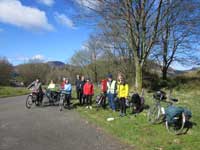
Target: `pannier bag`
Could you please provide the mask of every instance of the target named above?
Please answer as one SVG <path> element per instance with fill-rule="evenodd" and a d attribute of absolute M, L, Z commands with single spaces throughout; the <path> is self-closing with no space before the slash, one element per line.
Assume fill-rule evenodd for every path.
<path fill-rule="evenodd" d="M 192 116 L 191 110 L 190 112 L 188 109 L 182 107 L 170 106 L 168 107 L 167 107 L 165 111 L 166 117 L 167 122 L 171 123 L 175 123 L 175 121 L 179 120 L 177 119 L 181 117 L 182 113 L 184 113 L 186 117 L 186 120 L 189 120 Z"/>

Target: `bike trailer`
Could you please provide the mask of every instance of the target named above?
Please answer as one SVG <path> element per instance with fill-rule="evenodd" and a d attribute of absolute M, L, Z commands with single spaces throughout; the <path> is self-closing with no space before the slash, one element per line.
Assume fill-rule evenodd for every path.
<path fill-rule="evenodd" d="M 190 112 L 188 109 L 182 107 L 170 106 L 168 107 L 167 107 L 165 111 L 166 117 L 167 122 L 170 123 L 175 123 L 175 121 L 176 121 L 181 117 L 182 113 L 184 113 L 186 117 L 186 120 L 189 120 L 192 116 L 191 110 Z"/>

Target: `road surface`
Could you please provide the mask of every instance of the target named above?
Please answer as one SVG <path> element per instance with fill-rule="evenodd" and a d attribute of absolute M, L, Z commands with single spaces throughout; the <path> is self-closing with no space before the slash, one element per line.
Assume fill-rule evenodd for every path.
<path fill-rule="evenodd" d="M 26 96 L 21 96 L 17 97 L 7 98 L 0 99 L 0 150 L 128 150 L 133 148 L 125 144 L 120 143 L 118 139 L 106 134 L 101 130 L 92 125 L 88 124 L 88 122 L 79 116 L 79 114 L 74 110 L 64 110 L 63 112 L 59 112 L 58 107 L 34 107 L 29 110 L 25 108 L 25 102 Z"/>

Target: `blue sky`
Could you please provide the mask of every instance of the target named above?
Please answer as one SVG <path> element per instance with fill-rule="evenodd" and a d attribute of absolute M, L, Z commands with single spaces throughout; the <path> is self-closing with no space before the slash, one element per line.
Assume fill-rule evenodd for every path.
<path fill-rule="evenodd" d="M 15 65 L 27 62 L 28 60 L 33 58 L 40 59 L 47 61 L 51 61 L 56 60 L 65 62 L 69 62 L 71 57 L 75 51 L 81 49 L 81 48 L 87 40 L 90 34 L 93 30 L 93 28 L 86 26 L 77 26 L 71 18 L 71 14 L 75 13 L 73 8 L 69 2 L 69 0 L 0 0 L 0 57 L 6 57 L 11 63 Z M 94 7 L 96 2 L 92 0 L 73 0 L 78 4 L 83 4 L 86 6 Z M 190 69 L 194 66 L 183 66 L 175 62 L 172 65 L 172 67 L 180 70 Z"/>
<path fill-rule="evenodd" d="M 10 62 L 15 65 L 26 62 L 28 59 L 35 58 L 39 58 L 47 60 L 57 60 L 67 62 L 76 50 L 80 49 L 84 43 L 87 39 L 92 30 L 87 27 L 81 26 L 76 26 L 70 18 L 69 12 L 72 11 L 68 5 L 64 0 L 0 0 L 0 52 L 0 56 L 4 56 L 8 58 Z M 11 13 L 10 11 L 14 11 Z"/>

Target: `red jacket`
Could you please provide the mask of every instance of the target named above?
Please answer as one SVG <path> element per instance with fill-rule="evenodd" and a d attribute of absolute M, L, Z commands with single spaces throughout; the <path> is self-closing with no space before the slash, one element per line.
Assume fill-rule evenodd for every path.
<path fill-rule="evenodd" d="M 83 90 L 83 94 L 86 95 L 93 95 L 94 93 L 94 87 L 92 83 L 86 82 L 84 85 Z"/>
<path fill-rule="evenodd" d="M 101 92 L 103 92 L 103 93 L 107 91 L 107 80 L 105 79 L 104 78 L 101 82 Z"/>
<path fill-rule="evenodd" d="M 66 82 L 64 80 L 60 85 L 61 89 L 64 89 Z"/>

